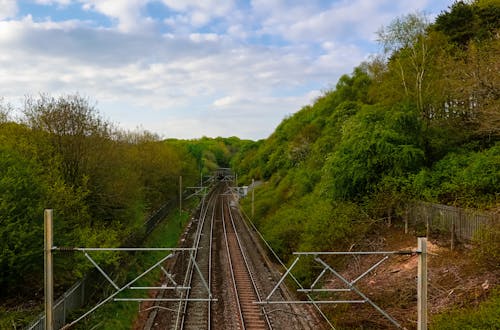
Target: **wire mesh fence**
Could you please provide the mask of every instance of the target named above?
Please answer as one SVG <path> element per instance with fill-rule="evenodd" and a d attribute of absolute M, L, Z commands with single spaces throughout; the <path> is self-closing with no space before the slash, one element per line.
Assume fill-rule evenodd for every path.
<path fill-rule="evenodd" d="M 84 306 L 96 295 L 99 290 L 102 290 L 105 281 L 98 271 L 92 269 L 84 278 L 78 281 L 58 299 L 54 304 L 54 328 L 59 329 L 65 325 L 70 313 Z M 141 242 L 149 235 L 162 219 L 166 218 L 174 203 L 172 200 L 163 205 L 147 218 L 144 223 L 142 231 L 130 235 L 125 241 L 124 245 L 135 244 Z M 43 312 L 38 318 L 29 325 L 26 329 L 31 330 L 45 330 L 45 316 Z"/>

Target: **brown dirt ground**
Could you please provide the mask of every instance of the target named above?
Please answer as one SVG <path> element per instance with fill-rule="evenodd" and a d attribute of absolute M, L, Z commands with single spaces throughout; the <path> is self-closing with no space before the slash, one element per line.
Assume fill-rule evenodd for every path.
<path fill-rule="evenodd" d="M 430 320 L 433 315 L 454 307 L 466 305 L 474 305 L 485 299 L 490 291 L 500 282 L 500 271 L 486 269 L 477 265 L 472 256 L 470 246 L 458 245 L 453 252 L 449 246 L 445 246 L 446 242 L 430 238 L 428 242 L 428 311 Z M 418 255 L 393 255 L 355 285 L 358 289 L 395 319 L 399 323 L 407 329 L 415 329 L 417 317 L 416 307 L 417 299 L 417 275 Z M 366 303 L 365 304 L 331 305 L 325 309 L 340 329 L 387 329 L 396 328 L 372 306 Z M 353 247 L 352 251 L 359 250 L 388 251 L 411 250 L 417 250 L 417 238 L 412 234 L 405 234 L 401 228 L 385 228 L 381 237 L 371 242 L 369 247 L 361 248 Z M 340 273 L 348 280 L 353 280 L 382 258 L 382 256 L 367 256 L 353 257 L 344 257 L 336 270 L 341 269 Z M 327 277 L 326 286 L 333 288 L 346 288 L 341 282 L 332 275 Z M 336 299 L 361 299 L 358 295 L 351 293 L 337 294 Z M 330 261 L 335 264 L 335 259 Z"/>

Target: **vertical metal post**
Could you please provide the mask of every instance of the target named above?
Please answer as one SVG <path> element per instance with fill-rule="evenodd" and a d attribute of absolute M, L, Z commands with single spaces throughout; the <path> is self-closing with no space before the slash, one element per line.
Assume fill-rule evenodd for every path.
<path fill-rule="evenodd" d="M 45 292 L 44 296 L 45 300 L 45 330 L 53 330 L 53 324 L 54 326 L 53 317 L 53 258 L 52 254 L 53 242 L 53 209 L 46 209 L 44 213 L 44 272 Z"/>
<path fill-rule="evenodd" d="M 419 255 L 418 264 L 418 276 L 417 291 L 418 295 L 417 302 L 418 317 L 417 330 L 427 330 L 427 239 L 424 237 L 418 237 L 418 251 Z"/>
<path fill-rule="evenodd" d="M 254 211 L 255 213 L 254 204 L 254 191 L 255 187 L 254 185 L 255 181 L 253 177 L 252 180 L 252 218 L 254 218 Z"/>
<path fill-rule="evenodd" d="M 179 176 L 179 215 L 182 214 L 182 176 Z"/>
<path fill-rule="evenodd" d="M 62 312 L 63 318 L 63 324 L 66 324 L 67 307 L 67 301 L 69 298 L 69 294 L 68 296 L 66 292 L 63 295 L 63 314 Z"/>
<path fill-rule="evenodd" d="M 450 248 L 452 252 L 454 250 L 455 242 L 455 221 L 454 217 L 452 217 L 451 230 L 451 244 Z"/>
<path fill-rule="evenodd" d="M 405 234 L 408 234 L 408 230 L 409 212 L 408 207 L 405 211 L 404 220 L 405 228 L 404 226 Z"/>

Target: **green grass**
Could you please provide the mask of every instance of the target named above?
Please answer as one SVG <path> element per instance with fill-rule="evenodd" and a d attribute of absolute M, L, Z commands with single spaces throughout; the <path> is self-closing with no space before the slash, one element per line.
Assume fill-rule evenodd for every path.
<path fill-rule="evenodd" d="M 31 321 L 32 317 L 33 310 L 29 308 L 25 309 L 20 307 L 18 310 L 7 310 L 0 307 L 0 329 L 19 329 L 20 325 L 25 326 Z M 39 307 L 36 312 L 40 314 L 41 310 Z"/>
<path fill-rule="evenodd" d="M 130 329 L 139 311 L 139 302 L 108 302 L 87 317 L 76 325 L 75 329 L 91 329 L 95 330 L 100 329 L 113 330 Z M 165 220 L 157 227 L 146 241 L 144 246 L 151 247 L 175 247 L 186 223 L 189 219 L 190 214 L 185 212 L 180 215 L 175 212 Z M 126 274 L 124 273 L 117 281 L 119 286 L 129 282 L 158 261 L 167 254 L 164 252 L 138 252 L 134 255 L 131 255 L 128 259 Z M 155 284 L 160 277 L 160 269 L 155 269 L 135 283 L 134 286 L 150 286 Z M 122 298 L 132 298 L 147 297 L 147 292 L 140 290 L 124 290 L 126 291 L 117 295 Z M 75 313 L 75 318 L 87 311 L 92 305 Z M 112 293 L 114 289 L 109 292 Z"/>
<path fill-rule="evenodd" d="M 474 306 L 456 309 L 436 316 L 433 318 L 430 329 L 445 330 L 453 330 L 458 329 L 462 330 L 485 329 L 500 329 L 500 288 L 497 287 L 491 294 L 489 298 L 478 306 L 474 307 Z"/>

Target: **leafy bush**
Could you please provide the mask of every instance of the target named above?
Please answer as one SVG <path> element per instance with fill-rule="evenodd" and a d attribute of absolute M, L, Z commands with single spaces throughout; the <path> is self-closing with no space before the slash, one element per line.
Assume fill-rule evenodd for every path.
<path fill-rule="evenodd" d="M 343 134 L 341 142 L 336 150 L 328 159 L 323 170 L 327 178 L 324 189 L 325 193 L 335 199 L 341 199 L 348 200 L 372 193 L 382 178 L 387 175 L 394 176 L 403 176 L 418 170 L 423 161 L 424 153 L 419 144 L 420 125 L 417 117 L 410 107 L 396 106 L 388 112 L 384 107 L 366 106 L 360 112 L 347 121 L 343 128 Z"/>
<path fill-rule="evenodd" d="M 483 151 L 471 151 L 463 149 L 459 152 L 450 153 L 445 157 L 434 165 L 431 170 L 427 169 L 423 169 L 414 177 L 413 185 L 416 196 L 422 198 L 448 204 L 453 204 L 464 207 L 483 207 L 494 206 L 498 201 L 498 197 L 500 182 L 500 143 L 496 143 L 493 147 Z"/>
<path fill-rule="evenodd" d="M 488 226 L 483 228 L 478 232 L 474 238 L 475 245 L 473 251 L 474 255 L 476 259 L 481 265 L 486 267 L 490 269 L 500 268 L 500 221 L 497 221 Z"/>
<path fill-rule="evenodd" d="M 318 198 L 318 196 L 311 195 L 302 200 L 300 208 L 304 209 L 307 216 L 304 220 L 304 232 L 301 240 L 300 249 L 306 251 L 324 251 L 341 250 L 347 248 L 359 239 L 369 227 L 367 224 L 367 218 L 356 204 L 348 202 L 332 202 L 325 199 Z"/>
<path fill-rule="evenodd" d="M 491 294 L 488 300 L 482 302 L 479 306 L 475 307 L 458 308 L 449 312 L 435 316 L 432 320 L 430 327 L 431 329 L 448 330 L 462 329 L 466 330 L 483 329 L 498 329 L 500 322 L 500 289 L 496 288 Z"/>

